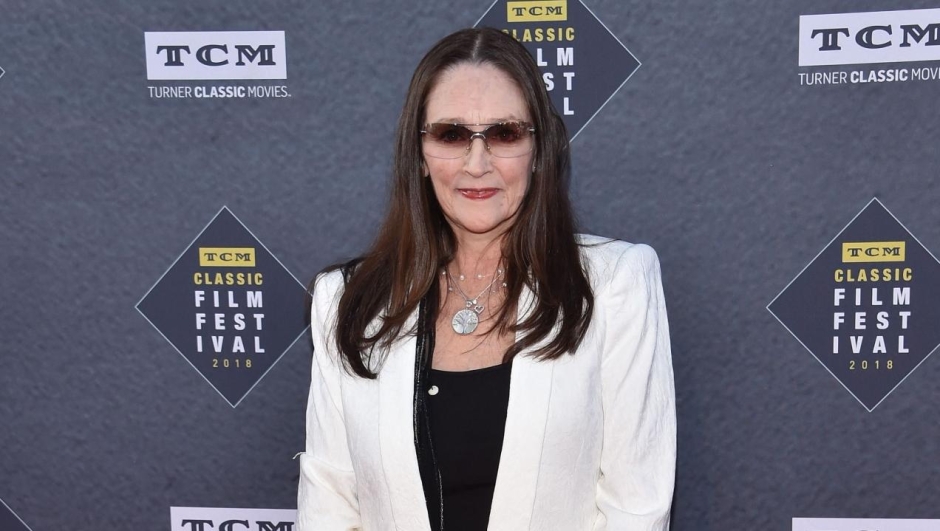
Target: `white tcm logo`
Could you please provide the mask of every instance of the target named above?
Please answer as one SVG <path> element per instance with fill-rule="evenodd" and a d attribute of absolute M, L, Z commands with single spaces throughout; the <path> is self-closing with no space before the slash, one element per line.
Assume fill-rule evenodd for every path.
<path fill-rule="evenodd" d="M 171 531 L 295 531 L 296 519 L 296 510 L 276 509 L 181 507 L 180 507 L 171 507 Z"/>
<path fill-rule="evenodd" d="M 145 32 L 145 48 L 148 80 L 226 80 L 243 79 L 254 80 L 287 78 L 286 65 L 285 32 L 281 31 L 227 31 L 223 32 Z"/>
<path fill-rule="evenodd" d="M 812 15 L 800 16 L 799 41 L 799 66 L 814 66 L 926 61 L 940 60 L 940 9 L 923 9 L 877 12 Z"/>
<path fill-rule="evenodd" d="M 937 531 L 940 527 L 940 520 L 930 519 L 868 519 L 846 518 L 793 518 L 792 531 L 930 531 Z"/>

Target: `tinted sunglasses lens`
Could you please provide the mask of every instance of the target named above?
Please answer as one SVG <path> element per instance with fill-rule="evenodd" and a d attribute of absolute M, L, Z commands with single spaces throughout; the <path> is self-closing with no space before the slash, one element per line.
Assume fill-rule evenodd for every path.
<path fill-rule="evenodd" d="M 437 123 L 428 125 L 424 136 L 426 140 L 425 145 L 426 154 L 433 157 L 446 158 L 458 158 L 464 155 L 468 146 L 471 133 L 466 127 L 450 124 Z"/>
<path fill-rule="evenodd" d="M 526 153 L 530 150 L 527 140 L 529 133 L 528 129 L 520 123 L 510 122 L 490 126 L 486 131 L 486 140 L 491 152 L 496 156 L 507 157 L 512 157 L 521 155 Z"/>

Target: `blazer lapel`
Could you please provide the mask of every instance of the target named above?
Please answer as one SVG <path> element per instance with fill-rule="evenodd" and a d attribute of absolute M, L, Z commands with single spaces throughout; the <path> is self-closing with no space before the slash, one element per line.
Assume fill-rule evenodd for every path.
<path fill-rule="evenodd" d="M 504 436 L 488 527 L 488 531 L 517 531 L 529 529 L 536 492 L 539 468 L 551 394 L 553 369 L 555 364 L 532 359 L 527 355 L 545 342 L 540 343 L 521 352 L 514 358 L 510 382 L 510 392 Z M 531 312 L 534 298 L 530 290 L 524 287 L 522 292 L 518 321 L 522 320 Z"/>
<path fill-rule="evenodd" d="M 403 531 L 426 531 L 430 528 L 415 447 L 413 424 L 414 372 L 416 337 L 408 336 L 393 346 L 380 372 L 379 381 L 379 430 L 381 454 L 386 484 L 394 518 L 395 529 Z"/>

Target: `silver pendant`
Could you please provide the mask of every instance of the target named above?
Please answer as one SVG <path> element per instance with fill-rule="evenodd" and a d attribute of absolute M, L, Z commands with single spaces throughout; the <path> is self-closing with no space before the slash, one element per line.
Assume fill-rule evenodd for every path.
<path fill-rule="evenodd" d="M 452 327 L 457 334 L 464 335 L 470 334 L 477 328 L 479 321 L 478 315 L 474 310 L 467 308 L 458 311 L 454 316 L 452 320 Z"/>

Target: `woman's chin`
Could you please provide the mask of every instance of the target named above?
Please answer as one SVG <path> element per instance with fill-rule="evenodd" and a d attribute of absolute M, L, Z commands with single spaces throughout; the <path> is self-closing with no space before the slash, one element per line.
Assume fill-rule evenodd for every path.
<path fill-rule="evenodd" d="M 466 233 L 467 235 L 480 236 L 501 234 L 505 229 L 506 225 L 500 222 L 491 220 L 481 221 L 483 220 L 466 223 L 460 223 L 455 227 L 458 231 Z"/>

